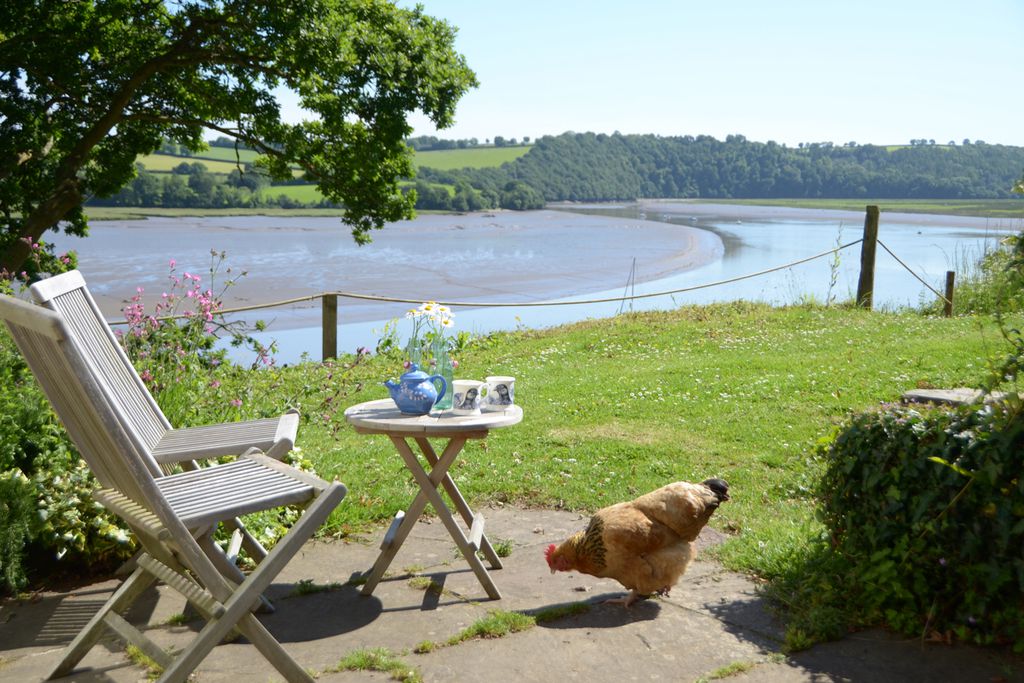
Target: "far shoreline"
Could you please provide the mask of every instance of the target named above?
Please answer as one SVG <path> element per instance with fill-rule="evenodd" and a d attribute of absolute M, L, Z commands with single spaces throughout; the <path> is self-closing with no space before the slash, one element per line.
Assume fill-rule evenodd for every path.
<path fill-rule="evenodd" d="M 754 211 L 759 215 L 775 215 L 782 219 L 809 220 L 827 220 L 838 217 L 848 218 L 855 213 L 862 215 L 867 205 L 879 206 L 881 214 L 903 223 L 946 224 L 938 218 L 924 218 L 928 216 L 961 219 L 965 217 L 994 220 L 1024 221 L 1024 197 L 1017 199 L 968 200 L 868 199 L 715 199 L 711 198 L 677 199 L 669 198 L 598 202 L 550 202 L 544 208 L 559 210 L 592 207 L 598 208 L 635 206 L 654 211 L 666 205 L 683 205 L 696 214 L 751 215 Z M 298 208 L 284 209 L 272 207 L 209 209 L 145 207 L 112 207 L 90 206 L 85 209 L 90 221 L 128 220 L 155 217 L 267 216 L 290 217 L 344 217 L 344 210 L 335 208 Z M 416 215 L 469 215 L 469 213 L 421 210 Z M 493 209 L 495 213 L 515 212 L 503 209 Z"/>

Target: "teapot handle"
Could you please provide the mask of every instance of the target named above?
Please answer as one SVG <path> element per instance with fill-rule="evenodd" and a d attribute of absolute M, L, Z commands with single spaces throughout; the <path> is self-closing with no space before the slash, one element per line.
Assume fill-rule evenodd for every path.
<path fill-rule="evenodd" d="M 442 399 L 446 392 L 447 388 L 447 382 L 442 375 L 433 375 L 428 378 L 428 381 L 435 383 L 439 380 L 441 383 L 441 387 L 437 397 L 435 400 L 435 404 Z"/>

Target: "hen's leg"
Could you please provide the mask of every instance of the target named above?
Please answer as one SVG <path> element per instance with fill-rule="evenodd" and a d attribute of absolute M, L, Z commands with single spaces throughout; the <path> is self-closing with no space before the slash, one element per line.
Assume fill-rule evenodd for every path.
<path fill-rule="evenodd" d="M 619 598 L 611 598 L 606 600 L 601 604 L 622 604 L 625 608 L 629 608 L 634 603 L 640 600 L 649 598 L 651 596 L 639 593 L 635 590 L 631 590 L 625 597 Z"/>

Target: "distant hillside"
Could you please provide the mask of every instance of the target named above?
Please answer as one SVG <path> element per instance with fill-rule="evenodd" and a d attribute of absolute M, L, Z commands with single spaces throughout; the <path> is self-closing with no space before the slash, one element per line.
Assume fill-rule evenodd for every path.
<path fill-rule="evenodd" d="M 709 136 L 662 137 L 651 135 L 569 133 L 537 139 L 533 145 L 478 146 L 416 151 L 417 177 L 403 185 L 416 191 L 418 209 L 467 211 L 500 207 L 519 210 L 539 208 L 552 201 L 620 201 L 644 198 L 775 199 L 947 199 L 974 200 L 1019 197 L 1010 191 L 1024 173 L 1024 148 L 989 144 L 936 145 L 922 140 L 907 146 L 808 144 L 793 148 L 771 142 L 757 143 L 735 134 L 721 141 Z M 274 184 L 251 164 L 257 153 L 216 145 L 206 152 L 186 156 L 178 147 L 163 150 L 183 155 L 156 154 L 139 158 L 146 171 L 114 197 L 92 200 L 94 205 L 204 208 L 329 206 L 312 185 L 305 184 L 298 169 L 291 183 Z"/>
<path fill-rule="evenodd" d="M 450 184 L 466 181 L 479 190 L 497 191 L 513 185 L 529 187 L 547 201 L 610 201 L 643 198 L 911 198 L 976 199 L 1012 197 L 1011 189 L 1024 173 L 1024 148 L 980 143 L 960 145 L 917 144 L 901 146 L 811 144 L 793 148 L 773 143 L 752 142 L 737 134 L 721 141 L 709 136 L 662 137 L 649 135 L 566 134 L 538 139 L 527 154 L 497 169 L 443 173 L 424 168 L 419 176 L 423 181 Z"/>

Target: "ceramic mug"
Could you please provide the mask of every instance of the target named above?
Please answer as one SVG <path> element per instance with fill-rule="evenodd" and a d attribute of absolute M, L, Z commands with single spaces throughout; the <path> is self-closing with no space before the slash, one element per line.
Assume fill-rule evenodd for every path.
<path fill-rule="evenodd" d="M 515 378 L 510 376 L 487 376 L 484 389 L 483 410 L 497 411 L 501 411 L 514 404 L 514 386 Z"/>
<path fill-rule="evenodd" d="M 454 383 L 452 413 L 459 415 L 475 415 L 480 414 L 481 410 L 484 382 L 468 379 L 457 379 L 452 382 Z"/>

